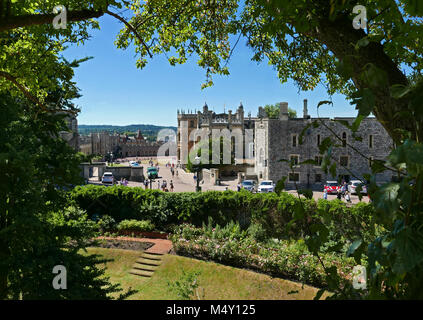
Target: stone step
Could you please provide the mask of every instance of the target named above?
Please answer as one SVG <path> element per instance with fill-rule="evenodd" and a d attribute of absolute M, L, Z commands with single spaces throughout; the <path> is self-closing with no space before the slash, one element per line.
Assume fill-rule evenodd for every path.
<path fill-rule="evenodd" d="M 143 258 L 153 260 L 161 261 L 163 255 L 154 254 L 143 252 L 141 256 L 141 258 Z"/>
<path fill-rule="evenodd" d="M 144 253 L 152 255 L 162 256 L 165 254 L 161 253 L 154 252 L 150 252 L 147 250 L 142 253 Z"/>
<path fill-rule="evenodd" d="M 135 261 L 138 263 L 148 265 L 157 266 L 161 265 L 162 262 L 159 260 L 153 260 L 144 258 L 140 258 Z"/>
<path fill-rule="evenodd" d="M 140 276 L 145 277 L 150 277 L 152 276 L 154 272 L 152 271 L 148 271 L 135 269 L 131 269 L 129 273 L 131 274 Z"/>
<path fill-rule="evenodd" d="M 145 264 L 135 263 L 133 267 L 133 269 L 144 270 L 149 271 L 153 271 L 153 272 L 158 269 L 158 266 L 147 265 Z"/>

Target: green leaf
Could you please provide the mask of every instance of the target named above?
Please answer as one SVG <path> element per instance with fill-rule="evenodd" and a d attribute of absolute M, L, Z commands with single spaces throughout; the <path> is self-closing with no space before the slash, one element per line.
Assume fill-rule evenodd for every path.
<path fill-rule="evenodd" d="M 323 289 L 319 289 L 317 293 L 316 292 L 316 296 L 312 299 L 315 300 L 320 300 L 320 299 L 325 292 L 327 290 Z"/>
<path fill-rule="evenodd" d="M 371 169 L 373 174 L 375 174 L 383 172 L 386 170 L 385 165 L 385 161 L 377 159 L 372 161 Z"/>
<path fill-rule="evenodd" d="M 324 139 L 319 146 L 319 150 L 320 154 L 324 154 L 329 148 L 333 143 L 331 138 L 329 137 L 328 137 Z"/>
<path fill-rule="evenodd" d="M 422 263 L 423 263 L 423 237 L 422 233 L 414 230 L 410 227 L 406 227 L 396 234 L 395 238 L 392 246 L 396 253 L 396 257 L 395 261 L 393 265 L 393 271 L 398 274 L 401 274 L 412 271 L 415 267 Z"/>
<path fill-rule="evenodd" d="M 277 182 L 275 187 L 275 191 L 278 195 L 279 194 L 284 190 L 285 186 L 285 182 L 287 178 L 286 176 L 283 177 Z"/>
<path fill-rule="evenodd" d="M 389 183 L 383 185 L 377 189 L 373 196 L 373 203 L 375 207 L 382 215 L 382 219 L 386 221 L 392 214 L 398 210 L 399 206 L 399 202 L 397 197 L 400 186 L 398 183 Z"/>
<path fill-rule="evenodd" d="M 296 220 L 300 220 L 304 219 L 305 214 L 305 210 L 300 201 L 298 201 L 295 203 L 294 210 L 294 214 L 293 218 Z"/>
<path fill-rule="evenodd" d="M 405 5 L 405 11 L 409 13 L 410 15 L 415 16 L 422 16 L 423 14 L 423 2 L 420 0 L 403 0 L 403 2 Z"/>
<path fill-rule="evenodd" d="M 324 101 L 320 101 L 317 106 L 317 108 L 320 108 L 322 105 L 329 104 L 333 106 L 333 102 L 331 101 L 326 100 Z"/>
<path fill-rule="evenodd" d="M 361 239 L 354 241 L 349 248 L 346 255 L 348 256 L 346 257 L 354 257 L 356 263 L 359 264 L 361 263 L 361 256 L 364 251 L 366 247 L 364 243 Z"/>
<path fill-rule="evenodd" d="M 336 177 L 337 168 L 337 164 L 335 163 L 334 163 L 329 167 L 329 171 L 332 177 Z"/>
<path fill-rule="evenodd" d="M 308 199 L 313 199 L 313 191 L 310 189 L 302 189 L 297 192 L 301 195 L 302 195 L 306 196 L 304 197 Z"/>
<path fill-rule="evenodd" d="M 363 90 L 358 91 L 353 94 L 352 95 L 352 100 L 351 104 L 355 104 L 360 116 L 365 117 L 369 116 L 372 112 L 374 108 L 375 104 L 375 97 L 373 93 L 370 89 L 366 88 Z"/>
<path fill-rule="evenodd" d="M 391 89 L 391 96 L 396 99 L 400 99 L 406 96 L 411 91 L 410 87 L 398 84 L 396 85 L 391 86 L 390 91 Z"/>

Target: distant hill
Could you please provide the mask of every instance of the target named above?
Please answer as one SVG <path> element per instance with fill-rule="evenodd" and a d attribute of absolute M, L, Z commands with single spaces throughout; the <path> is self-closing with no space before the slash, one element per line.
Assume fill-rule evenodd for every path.
<path fill-rule="evenodd" d="M 176 127 L 159 126 L 153 125 L 137 124 L 139 125 L 116 126 L 112 125 L 78 125 L 78 131 L 80 135 L 88 135 L 91 133 L 96 133 L 105 131 L 111 133 L 115 132 L 121 134 L 126 134 L 131 135 L 135 134 L 139 129 L 144 137 L 150 141 L 155 140 L 159 131 L 163 129 L 173 129 L 176 133 L 177 129 Z"/>

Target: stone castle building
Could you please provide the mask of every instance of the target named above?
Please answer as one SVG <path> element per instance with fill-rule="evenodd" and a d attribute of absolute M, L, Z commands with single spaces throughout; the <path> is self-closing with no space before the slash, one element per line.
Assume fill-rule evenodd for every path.
<path fill-rule="evenodd" d="M 107 132 L 93 133 L 88 136 L 81 137 L 80 146 L 81 152 L 88 154 L 92 154 L 105 155 L 111 153 L 117 154 L 120 157 L 150 157 L 157 156 L 159 149 L 163 142 L 150 142 L 145 139 L 139 129 L 135 137 L 115 133 L 111 134 Z"/>
<path fill-rule="evenodd" d="M 354 179 L 364 179 L 363 174 L 371 172 L 370 166 L 372 161 L 386 159 L 393 147 L 393 142 L 384 128 L 375 118 L 367 118 L 362 121 L 356 134 L 362 141 L 355 140 L 350 130 L 340 122 L 346 121 L 351 125 L 356 118 L 319 118 L 323 122 L 316 129 L 312 126 L 305 131 L 302 144 L 300 144 L 300 136 L 303 130 L 310 123 L 315 120 L 308 115 L 307 100 L 304 100 L 304 110 L 302 118 L 288 118 L 288 103 L 280 103 L 280 110 L 279 119 L 271 119 L 263 117 L 255 123 L 255 147 L 257 151 L 255 158 L 255 168 L 258 179 L 278 181 L 283 177 L 287 177 L 286 185 L 293 187 L 296 183 L 301 186 L 320 186 L 328 180 L 336 180 L 340 178 L 347 181 Z M 311 164 L 299 164 L 310 159 L 321 164 L 323 157 L 319 151 L 319 146 L 329 136 L 338 146 L 333 149 L 332 161 L 337 163 L 336 176 L 326 175 L 319 165 Z M 391 180 L 393 174 L 386 171 L 377 175 L 377 181 L 383 182 Z M 291 170 L 289 161 L 298 164 Z M 359 153 L 365 155 L 368 159 L 362 157 Z"/>
<path fill-rule="evenodd" d="M 231 131 L 240 130 L 244 136 L 246 129 L 251 129 L 254 133 L 255 122 L 258 118 L 252 118 L 250 113 L 247 118 L 245 117 L 242 102 L 234 114 L 232 110 L 218 114 L 211 110 L 209 110 L 206 103 L 203 107 L 203 111 L 193 112 L 187 112 L 178 110 L 177 114 L 178 122 L 177 145 L 177 155 L 178 161 L 184 162 L 184 158 L 186 160 L 189 152 L 198 140 L 194 141 L 190 138 L 193 130 L 198 129 L 202 129 L 207 130 L 210 139 L 212 136 L 212 129 L 227 129 Z M 244 146 L 243 154 L 245 159 L 252 159 L 254 156 L 254 136 L 252 136 L 250 145 L 246 147 Z"/>
<path fill-rule="evenodd" d="M 386 159 L 393 147 L 393 142 L 381 124 L 374 118 L 367 118 L 363 120 L 356 134 L 362 141 L 357 141 L 353 136 L 351 131 L 340 122 L 346 121 L 351 125 L 355 118 L 319 118 L 323 123 L 318 127 L 310 126 L 303 136 L 303 143 L 300 145 L 300 136 L 302 132 L 309 124 L 318 119 L 311 118 L 308 114 L 307 100 L 304 100 L 303 117 L 289 118 L 288 103 L 284 102 L 280 103 L 279 119 L 270 119 L 263 108 L 259 107 L 258 116 L 254 118 L 250 115 L 245 118 L 242 103 L 235 113 L 230 112 L 218 114 L 209 110 L 207 104 L 203 108 L 203 112 L 188 112 L 178 111 L 177 159 L 183 161 L 197 141 L 189 141 L 191 132 L 196 129 L 240 129 L 244 132 L 248 129 L 253 132 L 253 140 L 244 149 L 244 160 L 250 159 L 253 167 L 248 169 L 247 176 L 254 176 L 259 180 L 272 180 L 277 183 L 282 177 L 287 177 L 286 183 L 287 187 L 301 186 L 321 188 L 325 181 L 342 179 L 346 181 L 354 179 L 363 179 L 363 174 L 371 172 L 370 166 L 372 161 Z M 325 174 L 319 165 L 301 163 L 310 159 L 320 164 L 323 158 L 319 151 L 319 146 L 329 136 L 338 146 L 332 151 L 332 161 L 337 162 L 336 176 L 332 177 L 329 173 Z M 387 171 L 377 175 L 377 179 L 382 182 L 391 180 L 392 174 Z M 291 161 L 298 164 L 291 171 L 290 167 Z M 365 155 L 367 159 L 363 157 L 358 153 Z"/>
<path fill-rule="evenodd" d="M 65 119 L 66 124 L 68 128 L 68 131 L 63 131 L 59 132 L 60 137 L 68 143 L 70 147 L 74 149 L 75 151 L 79 151 L 80 147 L 79 143 L 78 124 L 76 116 L 67 116 Z"/>

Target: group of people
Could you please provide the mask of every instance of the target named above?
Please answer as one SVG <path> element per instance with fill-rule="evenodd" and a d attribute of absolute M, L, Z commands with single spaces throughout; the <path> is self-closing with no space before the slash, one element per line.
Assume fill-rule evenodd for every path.
<path fill-rule="evenodd" d="M 343 197 L 346 201 L 346 202 L 351 203 L 351 196 L 349 191 L 348 190 L 348 186 L 346 182 L 344 182 L 341 187 L 342 188 L 338 188 L 337 195 L 337 199 L 342 200 Z M 328 197 L 328 195 L 327 190 L 325 188 L 324 192 L 323 197 L 326 201 Z"/>
<path fill-rule="evenodd" d="M 160 180 L 157 180 L 157 189 L 160 189 L 165 192 L 173 192 L 174 190 L 174 185 L 173 180 L 170 180 L 169 187 L 168 189 L 167 181 L 165 180 L 164 179 L 161 183 Z M 153 182 L 153 180 L 151 180 L 145 179 L 144 182 L 145 189 L 147 189 L 149 188 L 149 184 Z"/>

